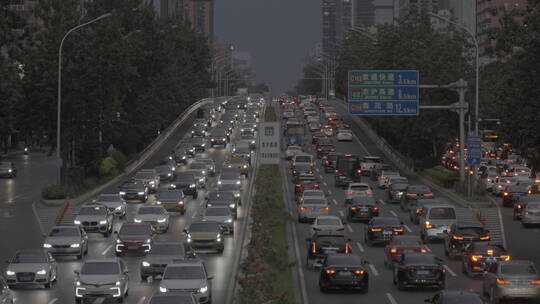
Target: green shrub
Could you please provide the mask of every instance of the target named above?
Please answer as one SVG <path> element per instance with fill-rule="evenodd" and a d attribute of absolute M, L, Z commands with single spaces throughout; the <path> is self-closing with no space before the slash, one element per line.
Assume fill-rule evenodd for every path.
<path fill-rule="evenodd" d="M 69 197 L 75 197 L 79 193 L 84 190 L 84 187 L 79 186 L 75 185 L 51 185 L 46 187 L 42 191 L 42 198 L 48 200 L 54 200 L 65 199 Z"/>
<path fill-rule="evenodd" d="M 275 122 L 277 119 L 275 109 L 273 106 L 270 105 L 266 107 L 265 112 L 265 122 Z"/>
<path fill-rule="evenodd" d="M 111 156 L 116 162 L 117 163 L 117 167 L 119 170 L 123 170 L 124 169 L 127 162 L 127 158 L 122 152 L 118 151 L 114 151 Z"/>
<path fill-rule="evenodd" d="M 101 177 L 107 177 L 117 175 L 118 173 L 117 161 L 112 157 L 108 157 L 106 158 L 105 158 L 101 161 L 99 169 L 99 173 Z"/>
<path fill-rule="evenodd" d="M 448 169 L 439 165 L 432 168 L 425 170 L 426 175 L 432 179 L 437 183 L 443 186 L 448 188 L 452 188 L 459 179 L 458 172 Z"/>

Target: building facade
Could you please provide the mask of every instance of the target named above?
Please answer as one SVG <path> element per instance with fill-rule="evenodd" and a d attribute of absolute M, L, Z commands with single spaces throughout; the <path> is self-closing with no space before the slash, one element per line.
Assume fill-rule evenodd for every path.
<path fill-rule="evenodd" d="M 322 0 L 322 48 L 324 53 L 331 55 L 335 55 L 337 51 L 340 41 L 346 36 L 347 32 L 353 24 L 352 20 L 353 10 L 352 12 L 353 0 Z"/>

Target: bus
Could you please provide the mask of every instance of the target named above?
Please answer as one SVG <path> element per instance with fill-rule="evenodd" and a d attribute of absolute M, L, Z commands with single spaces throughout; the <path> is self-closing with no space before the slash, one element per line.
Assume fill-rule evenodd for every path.
<path fill-rule="evenodd" d="M 304 145 L 305 133 L 305 128 L 304 124 L 298 121 L 288 121 L 285 125 L 284 136 L 285 142 L 285 146 L 294 145 L 298 145 L 302 146 Z"/>
<path fill-rule="evenodd" d="M 499 137 L 495 131 L 493 130 L 481 130 L 480 133 L 482 140 L 482 145 L 485 151 L 488 152 L 493 152 L 496 150 L 498 142 L 499 142 Z"/>

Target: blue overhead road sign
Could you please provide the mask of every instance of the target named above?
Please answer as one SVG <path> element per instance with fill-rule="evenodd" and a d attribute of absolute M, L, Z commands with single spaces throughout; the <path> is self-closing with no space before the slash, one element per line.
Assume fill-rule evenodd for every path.
<path fill-rule="evenodd" d="M 480 165 L 480 163 L 482 156 L 482 141 L 480 137 L 481 136 L 477 136 L 469 135 L 467 139 L 467 164 L 470 166 L 475 166 Z"/>

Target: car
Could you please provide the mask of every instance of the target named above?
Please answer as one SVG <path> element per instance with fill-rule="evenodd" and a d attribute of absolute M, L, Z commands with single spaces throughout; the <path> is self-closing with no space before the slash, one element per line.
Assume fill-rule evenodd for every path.
<path fill-rule="evenodd" d="M 193 126 L 194 128 L 203 127 L 209 127 L 211 125 L 211 121 L 209 119 L 200 117 L 202 118 L 198 118 L 193 121 Z"/>
<path fill-rule="evenodd" d="M 453 257 L 460 256 L 465 245 L 471 242 L 482 242 L 480 241 L 489 242 L 490 240 L 489 231 L 484 228 L 483 224 L 476 221 L 464 220 L 460 220 L 450 226 L 444 238 L 444 251 L 446 256 Z"/>
<path fill-rule="evenodd" d="M 517 179 L 513 176 L 506 177 L 502 176 L 498 178 L 497 178 L 496 182 L 493 185 L 491 193 L 496 196 L 502 196 L 506 187 L 507 186 L 511 185 L 515 185 L 517 183 Z"/>
<path fill-rule="evenodd" d="M 54 255 L 60 255 L 64 256 L 69 255 L 74 255 L 80 260 L 88 251 L 88 238 L 86 232 L 81 227 L 73 225 L 55 225 L 50 230 L 48 234 L 44 235 L 45 238 L 43 242 L 43 246 L 44 250 Z"/>
<path fill-rule="evenodd" d="M 399 260 L 404 252 L 414 252 L 427 253 L 428 251 L 426 247 L 418 236 L 406 235 L 397 235 L 392 238 L 390 242 L 386 245 L 384 250 L 385 256 L 384 265 L 389 268 L 393 268 L 395 263 Z"/>
<path fill-rule="evenodd" d="M 299 146 L 293 145 L 291 145 L 287 147 L 285 154 L 287 160 L 291 160 L 297 153 L 299 153 L 303 152 L 303 148 Z"/>
<path fill-rule="evenodd" d="M 113 223 L 114 216 L 108 209 L 105 205 L 93 204 L 87 204 L 80 207 L 77 215 L 74 220 L 74 224 L 81 227 L 85 232 L 90 233 L 101 233 L 104 237 L 108 237 L 112 231 Z"/>
<path fill-rule="evenodd" d="M 312 132 L 317 131 L 321 129 L 321 125 L 317 120 L 316 122 L 312 116 L 308 117 L 308 127 L 309 131 Z M 309 120 L 310 118 L 311 120 L 310 122 Z"/>
<path fill-rule="evenodd" d="M 491 244 L 488 242 L 473 242 L 467 244 L 462 250 L 462 272 L 470 276 L 477 275 L 483 275 L 489 268 L 491 264 L 503 261 L 509 261 L 511 258 L 506 249 L 501 244 Z"/>
<path fill-rule="evenodd" d="M 175 151 L 179 151 L 180 153 L 181 154 L 187 158 L 193 158 L 195 154 L 195 149 L 194 145 L 188 142 L 179 142 L 175 148 Z"/>
<path fill-rule="evenodd" d="M 540 276 L 533 262 L 525 260 L 511 260 L 492 264 L 484 276 L 482 284 L 482 292 L 485 297 L 490 299 L 490 303 L 499 303 L 504 300 L 536 300 L 540 299 Z"/>
<path fill-rule="evenodd" d="M 356 174 L 359 167 L 359 156 L 353 154 L 347 153 L 342 155 L 338 155 L 336 160 L 334 176 L 334 186 L 339 187 L 348 187 L 350 183 L 356 182 L 360 182 L 360 176 Z"/>
<path fill-rule="evenodd" d="M 456 209 L 453 205 L 441 203 L 433 203 L 424 205 L 420 214 L 419 223 L 421 228 L 420 235 L 423 241 L 427 243 L 433 240 L 440 240 L 444 239 L 449 228 L 457 222 L 457 214 Z"/>
<path fill-rule="evenodd" d="M 360 165 L 361 175 L 365 175 L 367 176 L 371 175 L 372 172 L 377 166 L 382 164 L 383 162 L 382 158 L 377 156 L 364 156 L 361 161 Z"/>
<path fill-rule="evenodd" d="M 15 302 L 15 297 L 13 293 L 9 287 L 5 279 L 1 275 L 0 277 L 0 303 L 5 304 L 14 304 Z"/>
<path fill-rule="evenodd" d="M 324 169 L 325 173 L 335 173 L 337 161 L 338 157 L 342 156 L 344 154 L 337 152 L 329 152 L 328 154 L 321 159 L 321 163 Z"/>
<path fill-rule="evenodd" d="M 245 123 L 240 126 L 240 132 L 248 131 L 255 132 L 255 128 L 253 124 L 252 124 Z"/>
<path fill-rule="evenodd" d="M 198 126 L 194 126 L 191 132 L 191 137 L 193 138 L 198 137 L 202 137 L 202 138 L 206 137 L 207 133 L 207 126 L 205 125 L 200 125 Z"/>
<path fill-rule="evenodd" d="M 186 165 L 187 163 L 188 158 L 190 158 L 191 153 L 186 153 L 186 151 L 182 149 L 175 149 L 172 151 L 172 155 L 169 157 L 173 160 L 174 160 L 176 165 Z"/>
<path fill-rule="evenodd" d="M 345 204 L 349 204 L 354 196 L 363 195 L 373 195 L 373 191 L 368 183 L 358 183 L 354 182 L 348 184 L 348 188 L 345 191 Z"/>
<path fill-rule="evenodd" d="M 308 165 L 312 167 L 314 166 L 314 163 L 313 156 L 309 154 L 305 153 L 296 153 L 292 159 L 291 166 L 291 168 L 297 165 L 301 164 Z"/>
<path fill-rule="evenodd" d="M 160 189 L 156 195 L 156 204 L 164 207 L 166 211 L 173 212 L 178 212 L 185 215 L 186 209 L 185 198 L 184 194 L 182 190 L 170 189 Z"/>
<path fill-rule="evenodd" d="M 307 198 L 326 198 L 326 194 L 322 190 L 318 189 L 311 189 L 307 190 L 304 190 L 301 195 L 301 196 L 298 197 L 297 202 L 297 203 L 301 203 L 302 202 Z"/>
<path fill-rule="evenodd" d="M 234 192 L 230 191 L 211 191 L 207 194 L 206 201 L 206 208 L 211 207 L 220 207 L 224 206 L 229 208 L 235 220 L 237 219 L 238 210 L 238 206 L 241 205 L 241 201 L 239 197 L 235 197 Z"/>
<path fill-rule="evenodd" d="M 440 199 L 440 198 L 429 199 L 419 198 L 421 199 L 414 200 L 409 202 L 409 211 L 408 211 L 411 222 L 417 225 L 420 223 L 420 218 L 423 213 L 427 210 L 427 206 L 434 204 L 432 205 L 443 204 L 448 203 L 448 201 Z"/>
<path fill-rule="evenodd" d="M 108 208 L 109 212 L 116 216 L 120 218 L 124 218 L 126 214 L 126 203 L 124 199 L 118 194 L 100 194 L 97 199 L 92 202 L 100 205 L 104 205 Z"/>
<path fill-rule="evenodd" d="M 242 171 L 237 167 L 232 167 L 228 168 L 222 168 L 221 174 L 218 177 L 218 182 L 217 180 L 218 185 L 225 184 L 234 184 L 241 185 L 241 177 Z M 226 169 L 233 169 L 231 170 L 224 170 Z"/>
<path fill-rule="evenodd" d="M 144 184 L 147 188 L 149 193 L 155 193 L 159 187 L 160 179 L 159 175 L 157 173 L 154 169 L 143 169 L 139 171 L 133 176 L 132 180 L 136 182 Z"/>
<path fill-rule="evenodd" d="M 237 158 L 244 159 L 248 161 L 251 165 L 251 152 L 250 145 L 246 143 L 242 142 L 237 142 L 231 152 L 230 158 L 234 159 Z"/>
<path fill-rule="evenodd" d="M 198 169 L 190 168 L 187 170 L 179 173 L 185 173 L 192 174 L 194 177 L 197 190 L 198 189 L 204 188 L 206 187 L 207 177 L 206 175 L 207 173 L 205 169 L 205 166 L 199 166 L 199 168 Z"/>
<path fill-rule="evenodd" d="M 123 183 L 119 188 L 119 195 L 126 201 L 138 201 L 144 203 L 148 200 L 148 188 L 143 183 L 131 181 Z"/>
<path fill-rule="evenodd" d="M 296 163 L 291 167 L 292 174 L 293 180 L 292 178 L 293 183 L 295 182 L 295 178 L 301 175 L 313 175 L 315 170 L 314 169 L 310 164 L 306 163 Z"/>
<path fill-rule="evenodd" d="M 206 148 L 206 142 L 205 138 L 201 137 L 193 137 L 195 138 L 188 139 L 187 143 L 193 148 L 194 152 L 194 154 L 197 153 L 205 152 Z"/>
<path fill-rule="evenodd" d="M 353 139 L 352 131 L 349 129 L 338 129 L 336 137 L 338 141 L 352 141 Z"/>
<path fill-rule="evenodd" d="M 193 199 L 197 199 L 198 195 L 197 181 L 196 180 L 194 174 L 187 172 L 179 172 L 171 183 L 169 189 L 174 189 L 183 191 L 184 195 L 192 196 Z"/>
<path fill-rule="evenodd" d="M 20 250 L 16 252 L 12 258 L 7 261 L 6 273 L 6 281 L 9 287 L 28 285 L 42 285 L 47 289 L 51 288 L 52 284 L 57 281 L 57 264 L 51 253 L 41 249 L 36 249 L 34 250 Z"/>
<path fill-rule="evenodd" d="M 325 136 L 330 137 L 334 135 L 334 131 L 332 126 L 330 125 L 323 125 L 321 128 L 321 133 Z"/>
<path fill-rule="evenodd" d="M 540 224 L 540 202 L 528 202 L 522 209 L 521 218 L 521 222 L 523 227 L 527 227 Z"/>
<path fill-rule="evenodd" d="M 162 276 L 168 264 L 172 264 L 175 260 L 192 259 L 198 258 L 188 242 L 186 241 L 157 241 L 152 244 L 152 247 L 146 256 L 141 260 L 140 269 L 140 274 L 141 280 L 146 281 L 148 277 Z"/>
<path fill-rule="evenodd" d="M 128 270 L 124 262 L 118 258 L 103 258 L 101 259 L 89 259 L 84 262 L 80 270 L 75 270 L 76 277 L 74 286 L 75 292 L 75 302 L 79 304 L 85 303 L 85 299 L 90 298 L 111 298 L 115 300 L 119 303 L 123 303 L 128 294 L 129 286 L 129 281 Z"/>
<path fill-rule="evenodd" d="M 346 206 L 347 210 L 346 213 L 348 221 L 369 221 L 374 217 L 379 215 L 379 209 L 373 196 L 361 194 L 352 197 L 350 203 Z"/>
<path fill-rule="evenodd" d="M 121 256 L 128 252 L 135 252 L 145 254 L 150 251 L 155 232 L 151 224 L 147 222 L 142 223 L 123 223 L 119 231 L 115 231 L 116 236 L 115 253 L 117 256 Z"/>
<path fill-rule="evenodd" d="M 136 214 L 134 218 L 134 223 L 150 223 L 155 231 L 160 232 L 167 232 L 169 227 L 169 215 L 165 209 L 162 205 L 156 204 L 157 205 L 142 206 L 138 209 Z"/>
<path fill-rule="evenodd" d="M 328 215 L 329 208 L 329 204 L 327 198 L 305 198 L 300 204 L 298 210 L 298 223 L 309 222 L 313 221 L 319 216 Z"/>
<path fill-rule="evenodd" d="M 0 176 L 5 177 L 11 178 L 15 178 L 17 175 L 17 170 L 13 162 L 2 161 L 1 163 L 0 161 Z"/>
<path fill-rule="evenodd" d="M 344 224 L 340 218 L 336 216 L 328 215 L 330 216 L 317 216 L 314 221 L 313 225 L 311 226 L 311 230 L 312 232 L 319 231 L 344 231 L 345 229 Z"/>
<path fill-rule="evenodd" d="M 379 216 L 371 219 L 368 223 L 364 230 L 364 243 L 370 246 L 376 243 L 389 243 L 394 236 L 401 235 L 404 233 L 403 225 L 397 217 L 385 217 Z"/>
<path fill-rule="evenodd" d="M 387 188 L 389 187 L 393 184 L 403 184 L 408 185 L 409 183 L 408 179 L 406 177 L 400 176 L 390 176 L 388 177 Z"/>
<path fill-rule="evenodd" d="M 513 219 L 516 220 L 520 220 L 522 216 L 524 208 L 525 208 L 527 204 L 532 202 L 535 203 L 540 203 L 540 198 L 535 196 L 523 196 L 518 199 L 518 200 L 514 205 L 513 215 Z"/>
<path fill-rule="evenodd" d="M 335 147 L 330 138 L 320 138 L 317 143 L 316 147 L 317 157 L 321 158 L 326 155 L 330 152 L 334 152 L 336 151 Z"/>
<path fill-rule="evenodd" d="M 388 186 L 389 178 L 392 176 L 397 177 L 395 176 L 400 176 L 400 173 L 396 171 L 382 171 L 379 176 L 377 180 L 377 185 L 380 189 L 384 189 Z"/>
<path fill-rule="evenodd" d="M 223 223 L 196 220 L 191 223 L 191 225 L 183 231 L 186 236 L 186 240 L 191 246 L 195 250 L 202 249 L 206 249 L 215 250 L 219 253 L 223 253 L 224 249 L 224 244 L 223 240 L 222 235 L 224 231 Z"/>
<path fill-rule="evenodd" d="M 434 287 L 438 289 L 445 289 L 446 271 L 444 267 L 441 263 L 441 259 L 430 253 L 412 252 L 404 252 L 394 265 L 394 277 L 393 281 L 399 290 L 404 290 L 411 287 Z"/>
<path fill-rule="evenodd" d="M 320 138 L 324 138 L 324 135 L 319 131 L 321 130 L 317 131 L 311 132 L 312 133 L 311 140 L 312 144 L 317 144 Z"/>
<path fill-rule="evenodd" d="M 241 174 L 245 176 L 246 178 L 249 176 L 250 164 L 249 160 L 245 158 L 239 158 L 233 157 L 231 156 L 230 158 L 225 161 L 224 166 L 227 168 L 237 168 L 240 170 Z"/>
<path fill-rule="evenodd" d="M 445 290 L 441 290 L 435 294 L 432 298 L 429 298 L 424 301 L 426 303 L 437 304 L 456 303 L 479 304 L 484 304 L 484 301 L 480 295 L 472 292 L 459 290 L 453 291 Z"/>
<path fill-rule="evenodd" d="M 429 187 L 424 185 L 408 185 L 400 202 L 400 209 L 403 211 L 409 211 L 409 202 L 420 198 L 434 198 L 434 194 L 433 193 Z"/>
<path fill-rule="evenodd" d="M 200 260 L 175 260 L 172 264 L 168 264 L 163 275 L 159 288 L 160 292 L 165 293 L 179 291 L 191 291 L 199 304 L 210 304 L 212 301 L 212 287 L 211 282 L 213 277 L 209 276 L 204 263 Z"/>
<path fill-rule="evenodd" d="M 215 128 L 210 134 L 209 139 L 210 137 L 210 147 L 213 148 L 217 146 L 221 146 L 225 148 L 227 145 L 229 139 L 229 135 L 225 129 Z"/>
<path fill-rule="evenodd" d="M 367 263 L 360 256 L 352 254 L 328 254 L 322 263 L 321 270 L 319 277 L 319 288 L 322 293 L 327 292 L 331 289 L 348 290 L 356 290 L 366 294 L 369 289 L 369 275 L 364 267 Z"/>
<path fill-rule="evenodd" d="M 295 198 L 296 198 L 298 202 L 300 198 L 306 190 L 320 190 L 320 185 L 317 179 L 314 175 L 302 175 L 298 177 L 294 186 L 294 190 Z"/>
<path fill-rule="evenodd" d="M 308 243 L 307 250 L 307 258 L 306 263 L 308 268 L 312 268 L 321 266 L 325 258 L 329 255 L 339 253 L 352 254 L 352 250 L 351 239 L 346 237 L 343 232 L 329 231 L 315 231 L 310 238 L 306 238 L 306 242 Z"/>
<path fill-rule="evenodd" d="M 521 196 L 527 196 L 530 185 L 526 184 L 517 184 L 515 185 L 510 185 L 505 187 L 502 198 L 502 206 L 505 207 L 513 207 L 516 202 L 518 201 Z"/>
<path fill-rule="evenodd" d="M 240 133 L 240 137 L 239 142 L 244 142 L 248 144 L 249 144 L 251 150 L 255 150 L 256 148 L 256 142 L 257 140 L 255 136 L 254 132 L 250 132 L 246 131 Z"/>
<path fill-rule="evenodd" d="M 151 296 L 149 304 L 199 304 L 193 293 L 189 292 L 168 292 L 164 293 L 157 291 Z"/>
<path fill-rule="evenodd" d="M 229 207 L 230 206 L 212 206 L 205 209 L 202 215 L 202 220 L 204 221 L 217 222 L 222 224 L 223 231 L 229 234 L 234 235 L 234 216 Z"/>
<path fill-rule="evenodd" d="M 205 164 L 206 168 L 207 175 L 210 176 L 214 176 L 216 172 L 215 171 L 215 163 L 213 159 L 209 158 L 197 158 L 196 157 L 195 162 Z"/>
<path fill-rule="evenodd" d="M 386 192 L 386 198 L 387 196 L 386 202 L 390 204 L 393 203 L 400 203 L 405 192 L 408 186 L 408 184 L 400 183 L 392 183 L 387 187 Z"/>
<path fill-rule="evenodd" d="M 174 177 L 175 170 L 172 170 L 171 166 L 167 165 L 159 165 L 161 166 L 156 166 L 154 169 L 158 177 L 160 182 L 167 181 L 173 179 Z"/>

